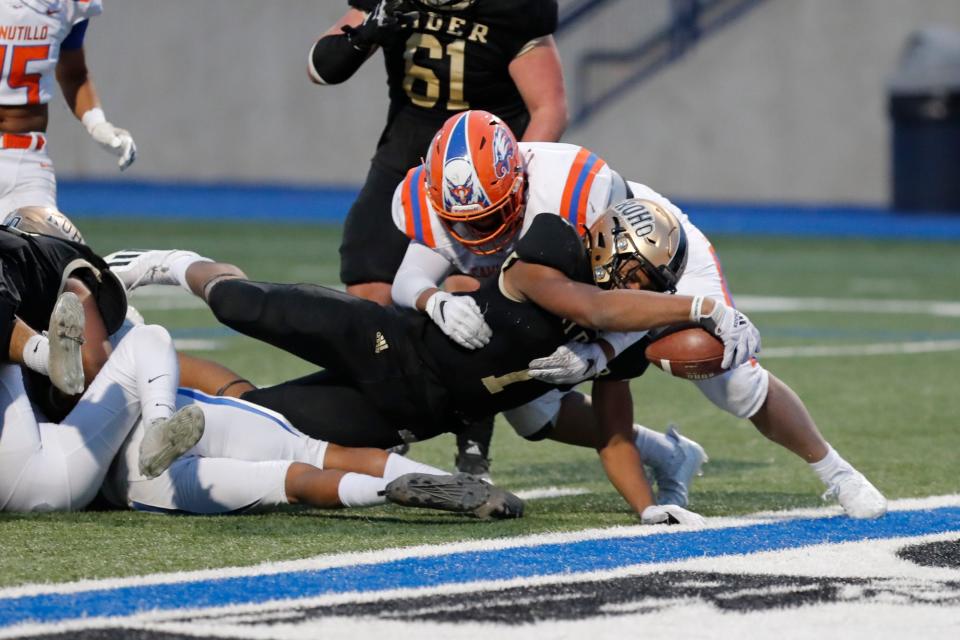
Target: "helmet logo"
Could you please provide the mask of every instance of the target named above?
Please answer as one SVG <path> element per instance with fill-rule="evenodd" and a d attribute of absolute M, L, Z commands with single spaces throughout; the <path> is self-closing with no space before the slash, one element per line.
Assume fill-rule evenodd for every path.
<path fill-rule="evenodd" d="M 615 210 L 621 214 L 626 220 L 635 234 L 640 237 L 644 237 L 650 234 L 654 229 L 654 222 L 653 215 L 644 204 L 635 200 L 626 200 L 615 207 Z"/>
<path fill-rule="evenodd" d="M 452 211 L 456 208 L 469 205 L 486 204 L 486 198 L 475 188 L 475 178 L 472 164 L 466 158 L 459 157 L 449 160 L 444 166 L 444 203 L 447 208 Z"/>
<path fill-rule="evenodd" d="M 497 126 L 495 130 L 493 143 L 494 165 L 494 172 L 497 179 L 505 177 L 510 171 L 515 155 L 515 149 L 511 138 L 502 126 Z"/>

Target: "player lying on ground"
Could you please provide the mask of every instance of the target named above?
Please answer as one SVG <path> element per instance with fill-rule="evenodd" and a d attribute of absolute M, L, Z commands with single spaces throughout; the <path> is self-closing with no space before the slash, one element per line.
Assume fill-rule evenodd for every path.
<path fill-rule="evenodd" d="M 223 513 L 292 502 L 322 507 L 374 505 L 387 501 L 490 517 L 518 517 L 523 513 L 521 500 L 476 478 L 457 476 L 375 449 L 351 450 L 310 439 L 294 430 L 281 416 L 234 399 L 214 398 L 192 390 L 177 390 L 177 357 L 168 334 L 161 327 L 137 325 L 127 317 L 115 331 L 109 331 L 101 313 L 102 307 L 114 329 L 118 315 L 128 315 L 122 288 L 88 246 L 65 216 L 47 208 L 22 208 L 8 218 L 17 228 L 0 227 L 3 273 L 9 282 L 0 298 L 9 314 L 21 310 L 27 318 L 38 317 L 48 296 L 60 286 L 62 275 L 79 275 L 92 284 L 93 294 L 80 279 L 66 278 L 66 287 L 81 295 L 90 321 L 83 323 L 83 308 L 73 293 L 67 293 L 54 310 L 49 343 L 41 335 L 36 349 L 50 353 L 50 369 L 71 371 L 83 391 L 84 372 L 94 382 L 60 425 L 37 425 L 17 366 L 2 369 L 0 393 L 7 411 L 0 440 L 0 459 L 13 461 L 0 467 L 0 498 L 5 484 L 16 487 L 7 508 L 81 508 L 91 500 L 112 458 L 128 434 L 108 482 L 114 502 L 139 508 L 197 513 Z M 54 481 L 48 489 L 12 480 L 29 464 L 25 477 L 32 478 L 39 469 L 60 477 L 58 450 L 65 452 L 62 475 L 75 495 L 59 500 Z M 238 376 L 219 365 L 185 357 L 193 381 L 219 385 Z M 34 398 L 51 412 L 67 412 L 72 401 L 50 403 L 46 385 L 33 384 Z M 174 458 L 189 449 L 189 456 L 161 475 Z M 20 304 L 20 291 L 32 290 L 29 304 Z M 178 420 L 156 421 L 173 412 L 176 403 Z M 45 454 L 34 454 L 37 445 L 49 444 Z M 213 419 L 200 440 L 205 416 Z M 41 360 L 31 349 L 30 359 Z"/>
<path fill-rule="evenodd" d="M 491 334 L 480 308 L 461 297 L 452 297 L 436 287 L 451 272 L 482 275 L 503 262 L 540 216 L 558 214 L 582 231 L 594 224 L 598 214 L 625 197 L 640 197 L 650 207 L 670 212 L 681 222 L 689 244 L 687 268 L 675 283 L 676 293 L 733 303 L 715 251 L 709 241 L 671 201 L 643 184 L 626 181 L 595 154 L 581 146 L 553 143 L 518 143 L 503 121 L 483 111 L 469 111 L 451 117 L 431 142 L 424 165 L 411 170 L 394 195 L 394 222 L 412 239 L 393 285 L 393 300 L 399 305 L 422 310 L 455 341 L 468 348 L 480 348 Z M 868 480 L 837 453 L 822 436 L 802 401 L 786 384 L 767 371 L 756 359 L 751 359 L 716 377 L 692 381 L 711 402 L 735 416 L 749 419 L 763 435 L 801 457 L 821 479 L 851 517 L 874 518 L 886 512 L 886 500 Z M 531 363 L 531 376 L 555 383 L 574 383 L 601 372 L 609 356 L 598 342 L 562 346 L 556 353 Z M 580 393 L 555 391 L 506 416 L 520 435 L 527 436 L 562 427 L 572 409 L 586 402 Z M 604 336 L 614 355 L 641 336 Z M 663 446 L 650 431 L 640 432 L 655 450 Z M 637 441 L 645 455 L 644 442 Z"/>
<path fill-rule="evenodd" d="M 640 290 L 647 280 L 642 271 L 644 245 L 633 242 L 637 230 L 623 231 L 623 227 L 649 222 L 626 220 L 614 226 L 624 236 L 593 238 L 601 244 L 624 239 L 632 244 L 632 258 L 619 261 L 615 289 L 603 290 L 594 285 L 590 255 L 571 226 L 556 216 L 544 216 L 517 247 L 517 258 L 505 264 L 498 279 L 492 278 L 468 296 L 488 311 L 487 319 L 496 330 L 487 348 L 473 352 L 450 342 L 438 327 L 417 312 L 387 308 L 321 286 L 261 283 L 247 280 L 239 268 L 182 251 L 119 252 L 108 258 L 128 289 L 145 284 L 177 284 L 206 300 L 221 323 L 299 356 L 327 370 L 282 385 L 244 392 L 241 397 L 282 412 L 304 432 L 339 444 L 389 446 L 401 442 L 403 431 L 421 440 L 446 431 L 457 413 L 477 415 L 517 407 L 553 387 L 530 378 L 526 367 L 531 358 L 548 354 L 575 335 L 594 330 L 636 330 L 688 321 L 693 317 L 723 340 L 731 364 L 736 365 L 752 356 L 758 346 L 756 330 L 745 316 L 718 302 Z M 598 430 L 586 424 L 578 437 L 596 447 L 611 481 L 646 523 L 669 519 L 698 522 L 700 517 L 675 506 L 656 507 L 645 477 L 628 412 L 623 412 L 624 379 L 597 381 Z M 666 216 L 656 219 L 659 236 L 680 230 L 676 221 Z M 682 270 L 683 256 L 671 255 L 670 263 L 653 265 L 659 271 Z"/>

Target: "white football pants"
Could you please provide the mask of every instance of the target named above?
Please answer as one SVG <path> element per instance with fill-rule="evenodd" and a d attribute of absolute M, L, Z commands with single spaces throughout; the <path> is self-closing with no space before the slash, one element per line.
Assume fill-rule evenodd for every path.
<path fill-rule="evenodd" d="M 56 180 L 52 162 L 45 148 L 40 150 L 14 149 L 0 149 L 0 220 L 15 209 L 28 206 L 37 206 L 57 208 L 56 195 Z"/>
<path fill-rule="evenodd" d="M 210 396 L 194 390 L 182 388 L 177 393 L 177 409 L 192 403 L 200 407 L 205 414 L 205 432 L 199 443 L 178 460 L 164 473 L 154 479 L 147 479 L 138 473 L 138 450 L 144 427 L 140 422 L 131 433 L 112 468 L 104 486 L 104 495 L 116 504 L 139 510 L 167 513 L 219 514 L 262 510 L 287 502 L 285 484 L 288 468 L 294 462 L 303 462 L 322 469 L 327 443 L 310 438 L 295 429 L 281 414 L 239 399 Z"/>
<path fill-rule="evenodd" d="M 19 365 L 7 363 L 0 365 L 0 414 L 3 420 L 0 429 L 0 509 L 11 511 L 66 511 L 82 509 L 94 498 L 106 474 L 111 461 L 141 414 L 141 397 L 148 397 L 159 406 L 149 408 L 157 416 L 171 415 L 178 375 L 176 356 L 169 334 L 160 326 L 141 326 L 133 329 L 118 345 L 100 372 L 90 384 L 75 407 L 60 424 L 40 422 L 26 394 Z"/>

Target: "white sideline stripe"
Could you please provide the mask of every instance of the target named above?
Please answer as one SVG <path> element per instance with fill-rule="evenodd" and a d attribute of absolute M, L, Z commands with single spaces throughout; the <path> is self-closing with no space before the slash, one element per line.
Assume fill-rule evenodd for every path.
<path fill-rule="evenodd" d="M 592 493 L 589 489 L 577 487 L 571 487 L 565 488 L 552 486 L 550 487 L 538 488 L 513 492 L 516 496 L 524 500 L 535 500 L 588 494 Z"/>
<path fill-rule="evenodd" d="M 174 344 L 177 349 L 201 351 L 208 351 L 223 349 L 223 341 L 204 339 L 175 339 Z"/>
<path fill-rule="evenodd" d="M 838 346 L 820 345 L 768 348 L 764 348 L 760 353 L 760 359 L 776 358 L 850 356 L 895 355 L 930 353 L 960 350 L 960 340 L 934 340 L 926 341 Z"/>
<path fill-rule="evenodd" d="M 743 311 L 754 312 L 818 311 L 831 312 L 844 312 L 890 314 L 909 314 L 951 317 L 960 317 L 960 302 L 954 301 L 862 299 L 807 297 L 778 297 L 739 295 L 734 297 L 737 307 Z"/>
<path fill-rule="evenodd" d="M 111 589 L 128 586 L 183 583 L 194 581 L 310 570 L 381 563 L 406 558 L 440 556 L 463 552 L 505 549 L 527 546 L 563 543 L 624 537 L 636 537 L 688 531 L 691 527 L 676 525 L 665 531 L 662 527 L 632 525 L 589 529 L 572 532 L 536 534 L 510 538 L 465 541 L 435 545 L 422 545 L 372 551 L 325 555 L 299 560 L 265 563 L 251 566 L 153 574 L 142 576 L 81 581 L 57 584 L 31 584 L 0 589 L 0 598 L 7 598 L 58 593 L 75 593 L 97 589 Z M 843 513 L 838 505 L 830 507 L 761 512 L 744 516 L 709 518 L 706 529 L 717 529 L 748 526 L 760 523 L 793 519 L 836 516 Z M 888 511 L 921 510 L 960 505 L 960 494 L 896 500 L 888 504 Z"/>

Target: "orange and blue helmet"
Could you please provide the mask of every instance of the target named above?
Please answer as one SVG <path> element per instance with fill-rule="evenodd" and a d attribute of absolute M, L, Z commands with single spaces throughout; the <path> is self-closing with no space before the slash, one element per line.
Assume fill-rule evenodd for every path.
<path fill-rule="evenodd" d="M 526 172 L 515 136 L 504 122 L 489 112 L 473 110 L 459 113 L 449 118 L 433 139 L 425 163 L 427 193 L 433 208 L 455 239 L 473 252 L 482 255 L 496 253 L 511 243 L 521 226 L 526 198 Z"/>

